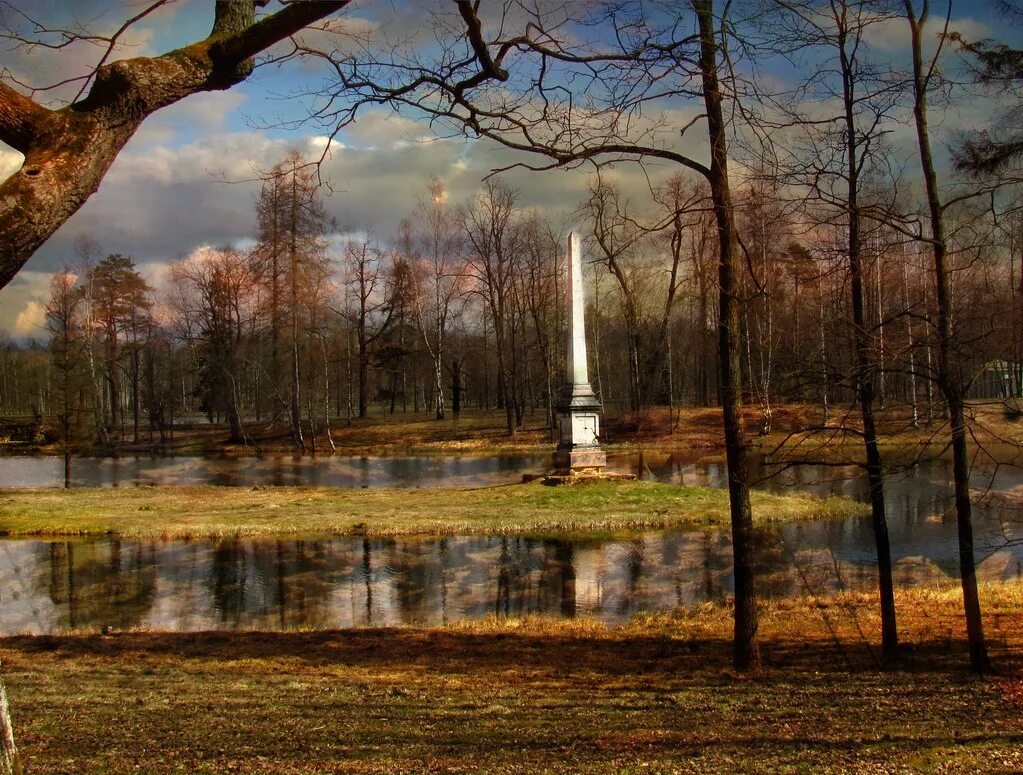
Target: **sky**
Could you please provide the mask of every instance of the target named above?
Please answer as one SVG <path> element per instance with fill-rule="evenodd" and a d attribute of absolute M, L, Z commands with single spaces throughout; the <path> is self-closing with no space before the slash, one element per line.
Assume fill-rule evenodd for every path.
<path fill-rule="evenodd" d="M 132 256 L 150 282 L 160 288 L 169 262 L 207 245 L 246 244 L 255 232 L 256 175 L 293 149 L 318 158 L 328 143 L 323 128 L 284 126 L 307 114 L 308 102 L 289 96 L 319 82 L 322 74 L 296 62 L 259 68 L 246 82 L 228 91 L 196 94 L 150 117 L 117 158 L 97 193 L 32 257 L 12 283 L 0 291 L 0 333 L 18 338 L 45 337 L 43 307 L 50 275 L 76 260 L 74 244 L 82 235 L 97 241 L 103 254 L 118 253 Z M 453 204 L 468 198 L 493 168 L 510 162 L 510 153 L 489 142 L 437 137 L 422 120 L 381 108 L 363 113 L 357 123 L 334 138 L 322 172 L 331 189 L 324 201 L 343 234 L 372 232 L 385 242 L 424 194 L 427 178 L 435 175 L 443 181 Z M 212 20 L 213 0 L 179 0 L 133 27 L 118 57 L 155 55 L 206 36 Z M 587 180 L 582 173 L 516 171 L 503 177 L 519 192 L 520 203 L 566 217 L 585 197 Z M 400 0 L 360 0 L 346 12 L 344 26 L 354 33 L 383 29 L 390 34 L 416 36 L 428 42 L 432 33 L 424 22 L 423 5 L 449 3 L 445 0 L 416 3 Z M 32 52 L 0 50 L 0 66 L 36 84 L 54 83 L 93 64 L 99 53 L 94 47 L 80 46 L 58 54 L 44 49 Z M 136 0 L 15 0 L 39 18 L 56 21 L 74 17 L 99 30 L 113 30 L 147 3 Z M 954 26 L 975 39 L 995 34 L 1001 28 L 992 3 L 979 1 L 954 3 Z M 905 53 L 906 37 L 901 26 L 878 31 L 871 45 L 897 59 Z M 958 128 L 984 121 L 970 105 L 938 118 L 939 131 L 951 136 Z M 638 191 L 646 185 L 640 169 L 622 166 L 615 172 L 627 190 Z M 20 168 L 21 156 L 0 143 L 0 180 Z M 55 105 L 70 95 L 66 89 L 54 92 Z"/>

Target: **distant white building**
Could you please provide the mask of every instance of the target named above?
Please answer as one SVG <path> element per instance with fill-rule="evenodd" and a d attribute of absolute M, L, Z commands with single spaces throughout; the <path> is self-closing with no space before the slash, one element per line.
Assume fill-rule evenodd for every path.
<path fill-rule="evenodd" d="M 1023 364 L 1002 360 L 993 360 L 984 364 L 977 376 L 973 381 L 968 392 L 969 397 L 980 399 L 1001 399 L 1023 396 L 1023 384 L 1021 384 L 1021 374 L 1023 374 Z"/>

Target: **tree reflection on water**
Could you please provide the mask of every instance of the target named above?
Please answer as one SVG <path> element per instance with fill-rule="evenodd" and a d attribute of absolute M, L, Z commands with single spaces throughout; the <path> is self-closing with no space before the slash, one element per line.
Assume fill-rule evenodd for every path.
<path fill-rule="evenodd" d="M 637 613 L 725 598 L 731 593 L 730 548 L 725 531 L 649 531 L 616 538 L 479 536 L 420 539 L 318 538 L 263 540 L 232 538 L 213 541 L 0 541 L 0 600 L 4 611 L 1 632 L 50 632 L 77 628 L 238 629 L 337 628 L 368 625 L 437 624 L 489 616 L 512 617 L 540 614 L 560 617 L 593 616 L 614 623 Z M 800 594 L 825 595 L 844 589 L 870 591 L 877 586 L 868 527 L 863 519 L 800 524 L 757 531 L 759 583 L 765 597 L 778 598 Z M 892 524 L 898 584 L 955 584 L 955 525 L 937 513 L 924 518 L 916 508 L 906 508 L 905 518 Z M 982 579 L 1019 578 L 1023 573 L 1023 547 L 1018 543 L 996 551 L 981 564 Z"/>

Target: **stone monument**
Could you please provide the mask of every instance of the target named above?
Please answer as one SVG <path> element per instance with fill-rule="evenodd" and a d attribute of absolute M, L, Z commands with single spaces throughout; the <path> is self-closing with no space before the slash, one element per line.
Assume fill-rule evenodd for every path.
<path fill-rule="evenodd" d="M 568 278 L 567 289 L 569 316 L 566 382 L 562 390 L 557 407 L 560 429 L 559 442 L 553 457 L 554 476 L 574 476 L 599 475 L 606 464 L 606 456 L 598 441 L 601 404 L 594 393 L 589 380 L 584 319 L 584 294 L 582 266 L 581 241 L 579 234 L 573 230 L 568 237 L 567 272 Z"/>

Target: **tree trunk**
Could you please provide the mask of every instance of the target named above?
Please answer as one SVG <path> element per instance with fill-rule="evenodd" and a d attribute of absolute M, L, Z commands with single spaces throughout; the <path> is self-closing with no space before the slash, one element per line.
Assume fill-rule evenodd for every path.
<path fill-rule="evenodd" d="M 321 339 L 321 351 L 323 363 L 324 401 L 324 432 L 332 453 L 336 452 L 336 446 L 332 436 L 330 424 L 330 392 L 329 369 L 329 362 L 325 339 Z"/>
<path fill-rule="evenodd" d="M 298 248 L 297 244 L 299 224 L 298 219 L 298 199 L 297 162 L 293 161 L 291 173 L 291 211 L 289 255 L 290 263 L 290 287 L 292 351 L 291 378 L 292 386 L 290 407 L 291 423 L 294 443 L 298 452 L 304 452 L 305 444 L 302 433 L 301 400 L 300 396 L 301 384 L 299 341 L 300 328 L 299 324 L 298 271 Z"/>
<path fill-rule="evenodd" d="M 452 412 L 455 419 L 458 419 L 461 409 L 461 397 L 462 387 L 461 383 L 462 379 L 460 362 L 453 359 L 451 368 L 452 380 Z"/>
<path fill-rule="evenodd" d="M 137 338 L 133 333 L 134 338 L 132 356 L 132 392 L 133 414 L 133 443 L 139 444 L 140 397 L 140 366 L 139 359 L 140 353 Z"/>
<path fill-rule="evenodd" d="M 700 66 L 711 151 L 711 164 L 708 177 L 720 243 L 719 260 L 720 309 L 718 331 L 720 390 L 724 422 L 734 566 L 734 665 L 741 670 L 759 668 L 758 621 L 754 583 L 755 569 L 752 520 L 747 457 L 748 444 L 741 422 L 740 324 L 737 273 L 737 240 L 727 167 L 727 129 L 723 114 L 717 62 L 718 50 L 715 36 L 712 0 L 692 0 L 698 20 L 701 42 Z"/>
<path fill-rule="evenodd" d="M 856 98 L 853 81 L 853 68 L 846 51 L 846 40 L 843 32 L 840 45 L 844 104 L 847 194 L 848 242 L 856 364 L 856 387 L 864 430 L 866 468 L 878 570 L 882 633 L 882 651 L 886 661 L 894 658 L 898 649 L 897 623 L 894 596 L 890 543 L 886 518 L 882 463 L 877 437 L 874 405 L 877 382 L 876 367 L 872 354 L 870 337 L 866 328 L 863 273 L 861 221 L 859 206 L 859 144 L 855 116 Z"/>
<path fill-rule="evenodd" d="M 443 378 L 442 357 L 439 345 L 434 361 L 434 375 L 436 400 L 435 411 L 435 420 L 443 420 L 445 417 L 445 408 Z"/>
<path fill-rule="evenodd" d="M 436 350 L 434 354 L 434 368 L 436 403 L 435 419 L 442 421 L 445 417 L 445 393 L 443 383 L 444 320 L 446 312 L 442 313 L 442 303 L 440 298 L 439 291 L 435 291 L 435 301 L 436 315 L 435 328 Z M 435 283 L 439 283 L 439 279 L 435 278 Z"/>
<path fill-rule="evenodd" d="M 271 289 L 271 394 L 275 396 L 279 395 L 282 387 L 280 359 L 280 277 L 278 232 L 278 210 L 276 200 L 272 204 L 272 240 L 271 270 L 272 274 Z M 278 414 L 277 406 L 271 405 L 271 425 L 275 425 Z M 278 181 L 274 181 L 273 193 L 276 198 Z"/>
<path fill-rule="evenodd" d="M 102 379 L 98 374 L 93 344 L 91 334 L 87 333 L 85 344 L 85 350 L 89 367 L 90 383 L 90 395 L 93 411 L 97 437 L 100 444 L 106 446 L 110 445 L 110 437 L 104 417 L 102 394 Z M 92 318 L 91 313 L 91 298 L 88 302 L 90 309 L 87 315 L 86 326 L 87 332 L 91 331 Z"/>
<path fill-rule="evenodd" d="M 909 364 L 909 377 L 908 396 L 911 406 L 911 424 L 913 428 L 917 428 L 919 424 L 919 416 L 917 390 L 917 369 L 914 333 L 912 322 L 912 315 L 906 314 L 906 328 L 907 344 Z M 902 289 L 903 301 L 903 309 L 908 311 L 910 307 L 907 271 L 909 265 L 904 254 L 902 259 L 902 273 L 903 285 Z"/>
<path fill-rule="evenodd" d="M 13 735 L 13 729 L 6 692 L 2 676 L 0 674 L 0 775 L 22 775 L 23 771 Z"/>
<path fill-rule="evenodd" d="M 227 413 L 228 415 L 230 443 L 244 443 L 245 439 L 240 410 L 240 403 L 232 373 L 225 367 L 223 378 L 224 390 L 228 397 Z"/>
<path fill-rule="evenodd" d="M 922 14 L 917 17 L 911 0 L 904 1 L 911 32 L 914 96 L 914 113 L 921 164 L 925 182 L 931 229 L 931 245 L 934 263 L 937 340 L 937 381 L 945 399 L 951 423 L 954 487 L 959 545 L 959 559 L 971 668 L 976 672 L 984 672 L 989 666 L 980 607 L 973 542 L 972 508 L 969 491 L 969 466 L 963 389 L 954 347 L 949 271 L 943 212 L 933 158 L 931 153 L 927 120 L 927 79 L 922 60 L 922 28 L 927 20 L 928 2 L 924 1 Z"/>
<path fill-rule="evenodd" d="M 889 535 L 886 518 L 882 463 L 878 443 L 874 410 L 875 386 L 873 368 L 871 363 L 869 338 L 865 330 L 862 276 L 858 240 L 858 228 L 850 228 L 850 261 L 853 313 L 856 342 L 857 374 L 856 384 L 864 430 L 866 469 L 878 567 L 882 630 L 882 651 L 887 660 L 897 655 L 898 643 Z"/>
<path fill-rule="evenodd" d="M 360 340 L 359 351 L 358 390 L 358 416 L 361 420 L 368 416 L 368 386 L 369 358 L 366 344 Z"/>
<path fill-rule="evenodd" d="M 506 339 L 503 330 L 503 313 L 496 306 L 493 310 L 495 327 L 495 339 L 498 373 L 498 399 L 500 403 L 500 407 L 504 409 L 506 418 L 506 430 L 508 436 L 515 436 L 515 414 L 514 399 L 512 393 L 510 369 L 507 368 Z"/>

